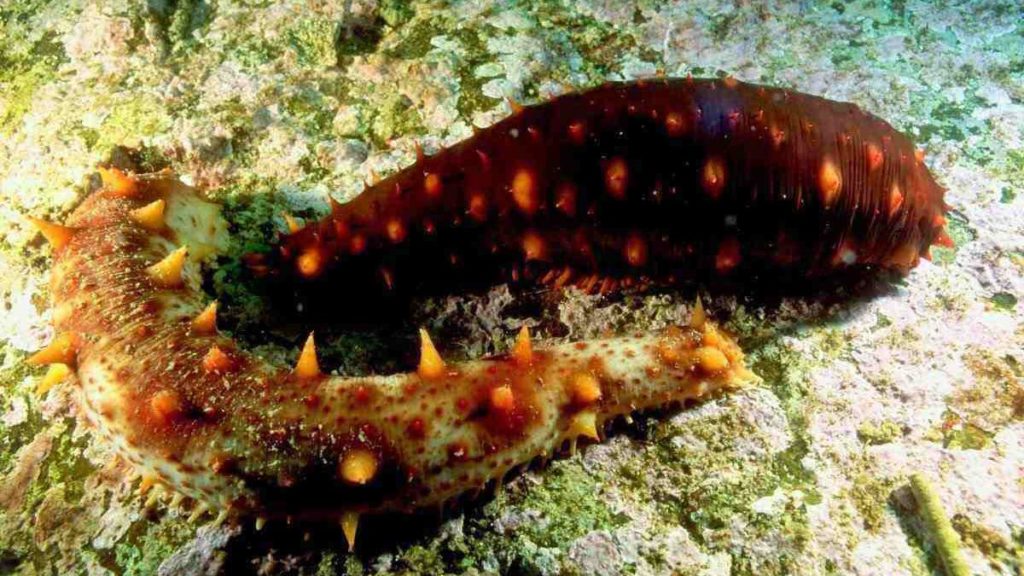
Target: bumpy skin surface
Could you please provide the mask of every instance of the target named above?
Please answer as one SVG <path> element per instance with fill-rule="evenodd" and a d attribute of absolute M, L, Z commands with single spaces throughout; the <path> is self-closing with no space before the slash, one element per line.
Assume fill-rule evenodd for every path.
<path fill-rule="evenodd" d="M 207 304 L 200 288 L 200 263 L 226 246 L 226 227 L 217 207 L 166 174 L 113 180 L 76 210 L 56 243 L 53 285 L 56 327 L 75 349 L 84 409 L 103 434 L 148 477 L 221 512 L 280 517 L 344 517 L 366 512 L 403 511 L 435 505 L 499 479 L 510 469 L 583 436 L 596 438 L 608 419 L 751 381 L 738 348 L 706 321 L 652 335 L 569 344 L 532 351 L 524 344 L 511 355 L 443 367 L 427 345 L 417 373 L 356 378 L 329 377 L 318 372 L 309 349 L 295 370 L 266 363 L 198 319 Z M 607 288 L 636 279 L 669 280 L 686 273 L 812 275 L 850 267 L 878 266 L 906 272 L 933 242 L 944 242 L 942 193 L 905 137 L 853 106 L 775 89 L 724 81 L 659 80 L 645 83 L 613 84 L 519 111 L 503 122 L 376 185 L 326 218 L 286 238 L 279 255 L 256 266 L 283 279 L 295 272 L 324 289 L 337 289 L 328 271 L 344 272 L 343 289 L 375 292 L 461 286 L 463 281 L 521 278 Z M 183 272 L 172 265 L 178 246 L 189 247 Z"/>
<path fill-rule="evenodd" d="M 907 272 L 933 243 L 945 243 L 943 190 L 936 184 L 910 141 L 884 121 L 853 106 L 791 91 L 724 80 L 673 79 L 609 84 L 523 109 L 471 138 L 370 187 L 348 204 L 335 205 L 330 216 L 289 236 L 280 249 L 285 261 L 271 271 L 306 279 L 309 290 L 378 292 L 384 290 L 415 292 L 451 286 L 454 280 L 491 282 L 526 277 L 593 288 L 646 279 L 669 282 L 685 277 L 805 277 L 875 267 Z"/>
<path fill-rule="evenodd" d="M 208 303 L 200 290 L 200 261 L 222 249 L 226 236 L 218 207 L 167 175 L 138 176 L 130 194 L 106 190 L 92 194 L 67 222 L 74 234 L 55 254 L 53 290 L 57 331 L 73 338 L 83 405 L 91 421 L 147 477 L 216 510 L 273 517 L 321 518 L 376 511 L 405 511 L 440 503 L 500 478 L 512 468 L 583 436 L 596 438 L 604 422 L 621 414 L 691 398 L 750 381 L 738 348 L 705 322 L 699 329 L 677 328 L 663 334 L 577 343 L 443 367 L 428 360 L 418 373 L 345 379 L 273 366 L 236 346 L 228 337 L 197 327 L 195 320 Z M 151 267 L 181 246 L 190 250 L 178 286 L 154 277 Z M 138 222 L 132 211 L 165 200 L 164 227 L 156 232 Z"/>

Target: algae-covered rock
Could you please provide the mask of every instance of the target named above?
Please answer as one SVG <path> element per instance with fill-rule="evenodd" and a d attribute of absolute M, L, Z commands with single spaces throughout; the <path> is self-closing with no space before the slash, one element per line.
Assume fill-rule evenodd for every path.
<path fill-rule="evenodd" d="M 579 0 L 427 2 L 348 0 L 296 2 L 30 0 L 0 4 L 0 573 L 171 574 L 240 573 L 335 574 L 927 574 L 942 567 L 906 485 L 913 472 L 931 478 L 969 569 L 977 574 L 1018 574 L 1024 565 L 1024 123 L 1024 15 L 1018 1 L 770 3 Z M 527 470 L 504 487 L 444 516 L 365 523 L 354 555 L 335 526 L 214 526 L 188 522 L 189 511 L 146 506 L 127 470 L 78 418 L 71 385 L 57 385 L 41 396 L 34 392 L 42 374 L 22 361 L 49 338 L 48 249 L 24 220 L 27 215 L 62 218 L 85 196 L 98 163 L 127 156 L 140 167 L 173 169 L 223 202 L 234 233 L 232 254 L 218 262 L 208 284 L 242 339 L 282 362 L 295 352 L 278 346 L 280 326 L 263 333 L 264 303 L 238 258 L 266 248 L 285 224 L 282 213 L 310 219 L 358 193 L 365 182 L 411 163 L 418 146 L 430 154 L 509 114 L 509 101 L 532 103 L 568 89 L 657 74 L 738 77 L 854 102 L 914 137 L 947 195 L 954 249 L 940 248 L 905 280 L 871 296 L 834 300 L 793 299 L 766 305 L 747 294 L 704 294 L 707 308 L 742 338 L 761 385 L 678 411 L 647 415 L 615 428 L 608 442 Z M 523 321 L 535 326 L 536 338 L 555 340 L 652 329 L 686 318 L 693 293 L 599 298 L 576 292 L 530 300 L 502 288 L 417 303 L 404 335 L 358 332 L 323 339 L 324 360 L 346 373 L 397 370 L 417 324 L 430 324 L 464 357 L 505 350 Z"/>

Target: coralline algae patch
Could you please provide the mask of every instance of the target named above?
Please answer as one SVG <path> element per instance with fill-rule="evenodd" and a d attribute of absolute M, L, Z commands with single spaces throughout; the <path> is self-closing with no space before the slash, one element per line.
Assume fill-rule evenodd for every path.
<path fill-rule="evenodd" d="M 782 573 L 774 559 L 780 538 L 794 571 L 921 573 L 936 568 L 926 533 L 907 537 L 913 514 L 892 503 L 910 468 L 931 472 L 973 569 L 980 573 L 1010 573 L 1020 562 L 1020 507 L 997 493 L 975 498 L 978 487 L 1011 477 L 1020 423 L 1012 417 L 1012 382 L 1019 382 L 1022 255 L 1020 104 L 1022 38 L 1013 3 L 927 4 L 854 2 L 823 6 L 723 6 L 682 2 L 658 6 L 536 3 L 506 10 L 481 2 L 458 13 L 416 4 L 353 2 L 351 18 L 340 3 L 297 12 L 285 4 L 255 12 L 224 4 L 182 4 L 154 13 L 142 9 L 33 3 L 0 7 L 0 203 L 3 318 L 0 460 L 4 486 L 20 486 L 15 506 L 4 509 L 0 565 L 4 570 L 135 573 L 188 573 L 232 559 L 232 567 L 353 573 L 592 572 L 595 557 L 620 571 L 734 573 Z M 564 89 L 659 70 L 675 75 L 729 73 L 741 78 L 852 100 L 909 132 L 923 145 L 953 207 L 950 230 L 959 248 L 940 252 L 890 298 L 840 313 L 837 327 L 814 325 L 778 334 L 796 303 L 785 303 L 780 319 L 716 299 L 709 308 L 732 317 L 771 393 L 724 399 L 725 418 L 717 402 L 683 414 L 691 443 L 660 459 L 660 445 L 675 438 L 679 417 L 652 419 L 653 441 L 633 442 L 630 429 L 603 446 L 522 477 L 496 499 L 448 520 L 439 531 L 363 557 L 345 556 L 339 532 L 287 547 L 266 534 L 257 538 L 187 524 L 187 512 L 146 513 L 134 489 L 70 415 L 66 386 L 36 398 L 37 375 L 20 361 L 49 338 L 42 310 L 48 256 L 37 248 L 24 214 L 61 216 L 81 198 L 83 181 L 110 152 L 103 127 L 143 144 L 147 155 L 238 202 L 230 218 L 250 243 L 268 242 L 284 226 L 281 211 L 314 218 L 328 191 L 343 201 L 372 179 L 412 162 L 418 140 L 429 153 L 509 114 L 504 97 L 530 102 Z M 609 318 L 620 328 L 641 330 L 683 318 L 679 302 L 649 297 L 634 310 L 572 294 L 558 319 L 573 334 L 597 336 Z M 734 450 L 711 453 L 712 441 L 749 447 L 752 414 L 778 414 L 756 435 L 791 439 L 744 461 L 761 471 L 781 465 L 798 479 L 775 483 L 776 473 L 731 480 Z M 481 327 L 502 326 L 507 339 L 522 318 L 515 306 L 498 307 Z M 672 503 L 698 493 L 705 513 L 690 521 Z M 468 350 L 501 350 L 483 328 L 460 344 Z M 660 477 L 686 480 L 662 490 L 668 505 L 645 488 Z M 934 334 L 990 334 L 965 348 Z M 701 465 L 717 473 L 706 484 L 731 490 L 702 489 Z M 852 315 L 860 337 L 842 336 Z M 48 521 L 35 528 L 31 518 L 42 509 Z M 239 551 L 238 542 L 256 543 L 253 552 Z M 946 412 L 960 418 L 946 430 Z M 134 135 L 123 126 L 149 127 Z M 591 495 L 580 514 L 580 494 Z"/>

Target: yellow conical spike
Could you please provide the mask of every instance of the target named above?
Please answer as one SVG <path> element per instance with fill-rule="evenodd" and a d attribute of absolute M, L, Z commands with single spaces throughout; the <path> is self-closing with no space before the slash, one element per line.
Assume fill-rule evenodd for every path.
<path fill-rule="evenodd" d="M 179 492 L 175 492 L 170 501 L 167 507 L 174 509 L 178 508 L 184 500 L 184 495 Z"/>
<path fill-rule="evenodd" d="M 292 215 L 284 211 L 282 214 L 287 226 L 289 233 L 293 234 L 299 231 L 302 228 Z"/>
<path fill-rule="evenodd" d="M 194 318 L 192 324 L 194 331 L 200 334 L 211 334 L 217 331 L 216 323 L 218 302 L 213 300 L 201 313 Z"/>
<path fill-rule="evenodd" d="M 150 277 L 159 287 L 166 288 L 173 288 L 180 287 L 183 283 L 183 270 L 187 255 L 187 246 L 182 246 L 168 254 L 165 258 L 149 267 L 147 271 Z"/>
<path fill-rule="evenodd" d="M 575 437 L 582 436 L 590 438 L 594 440 L 600 440 L 596 425 L 596 413 L 588 410 L 577 413 L 573 418 L 570 424 L 569 431 L 570 437 Z"/>
<path fill-rule="evenodd" d="M 533 359 L 533 353 L 531 340 L 528 327 L 524 325 L 521 329 L 512 350 L 512 354 L 518 364 L 527 365 L 531 363 Z"/>
<path fill-rule="evenodd" d="M 267 519 L 266 517 L 260 516 L 256 518 L 254 525 L 256 531 L 260 531 L 266 525 Z"/>
<path fill-rule="evenodd" d="M 133 177 L 116 168 L 109 168 L 101 167 L 97 169 L 101 177 L 104 189 L 116 195 L 125 196 L 129 196 L 133 194 L 137 191 L 137 182 Z"/>
<path fill-rule="evenodd" d="M 189 523 L 194 523 L 206 513 L 210 509 L 206 503 L 200 502 L 193 510 L 188 519 Z"/>
<path fill-rule="evenodd" d="M 163 494 L 163 487 L 157 484 L 151 492 L 149 496 L 144 503 L 144 508 L 151 508 L 162 498 Z"/>
<path fill-rule="evenodd" d="M 377 472 L 378 466 L 378 457 L 367 449 L 357 448 L 347 452 L 342 459 L 339 466 L 339 471 L 342 479 L 351 484 L 362 485 L 373 479 Z"/>
<path fill-rule="evenodd" d="M 165 223 L 164 214 L 166 203 L 162 198 L 157 200 L 130 212 L 130 217 L 143 227 L 152 231 L 159 231 L 163 229 Z"/>
<path fill-rule="evenodd" d="M 699 295 L 695 301 L 689 324 L 691 328 L 698 329 L 702 329 L 706 321 L 706 314 Z"/>
<path fill-rule="evenodd" d="M 55 337 L 51 343 L 31 356 L 26 361 L 27 364 L 34 366 L 53 364 L 59 363 L 69 365 L 74 365 L 76 353 L 74 343 L 74 339 L 69 333 L 64 333 Z"/>
<path fill-rule="evenodd" d="M 29 221 L 33 224 L 51 245 L 54 250 L 59 250 L 68 244 L 73 236 L 76 230 L 73 228 L 50 222 L 37 218 L 29 217 Z"/>
<path fill-rule="evenodd" d="M 314 338 L 314 334 L 311 332 L 304 345 L 296 364 L 295 371 L 296 376 L 302 379 L 318 377 L 321 374 L 317 358 Z"/>
<path fill-rule="evenodd" d="M 36 394 L 41 396 L 47 393 L 52 387 L 65 379 L 70 373 L 70 369 L 68 365 L 63 363 L 55 363 L 50 365 L 47 372 L 39 381 L 36 387 Z"/>
<path fill-rule="evenodd" d="M 445 370 L 445 363 L 437 351 L 426 330 L 421 328 L 419 332 L 421 343 L 421 355 L 417 373 L 423 378 L 435 378 L 444 374 Z"/>
<path fill-rule="evenodd" d="M 145 494 L 155 485 L 157 481 L 157 477 L 155 475 L 147 473 L 142 473 L 141 480 L 139 486 L 139 492 L 140 496 Z"/>
<path fill-rule="evenodd" d="M 359 520 L 359 513 L 351 511 L 348 511 L 342 514 L 341 524 L 344 535 L 348 545 L 349 552 L 354 551 L 356 534 L 357 532 Z"/>

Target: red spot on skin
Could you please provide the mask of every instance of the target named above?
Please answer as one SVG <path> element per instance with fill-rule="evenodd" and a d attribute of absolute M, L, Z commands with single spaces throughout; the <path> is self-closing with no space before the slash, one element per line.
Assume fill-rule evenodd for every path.
<path fill-rule="evenodd" d="M 555 208 L 565 215 L 571 217 L 575 215 L 577 206 L 577 192 L 576 187 L 571 183 L 567 182 L 560 185 L 556 192 Z"/>
<path fill-rule="evenodd" d="M 536 212 L 539 207 L 539 201 L 536 181 L 534 173 L 528 169 L 520 169 L 514 174 L 511 187 L 514 202 L 521 212 L 528 216 L 532 216 Z"/>
<path fill-rule="evenodd" d="M 585 126 L 583 122 L 579 121 L 576 121 L 569 124 L 567 132 L 571 141 L 579 146 L 584 143 L 586 135 Z"/>
<path fill-rule="evenodd" d="M 721 242 L 716 255 L 715 264 L 716 271 L 721 274 L 727 274 L 736 267 L 740 262 L 741 257 L 740 252 L 740 245 L 737 239 L 729 237 Z"/>
<path fill-rule="evenodd" d="M 628 185 L 628 167 L 624 159 L 620 157 L 614 157 L 608 164 L 605 169 L 604 180 L 606 190 L 611 197 L 621 200 L 625 198 Z"/>
<path fill-rule="evenodd" d="M 488 210 L 486 197 L 481 193 L 474 193 L 469 197 L 468 209 L 467 211 L 470 217 L 479 222 L 486 220 Z"/>
<path fill-rule="evenodd" d="M 429 198 L 436 198 L 441 194 L 443 186 L 440 176 L 434 173 L 427 172 L 424 176 L 423 187 L 424 191 Z"/>
<path fill-rule="evenodd" d="M 449 459 L 455 461 L 464 461 L 468 456 L 468 447 L 463 443 L 459 442 L 457 443 L 453 443 L 448 446 L 448 451 Z"/>
<path fill-rule="evenodd" d="M 370 399 L 372 393 L 369 387 L 362 385 L 358 385 L 353 391 L 353 399 L 356 403 L 363 404 L 367 403 Z"/>
<path fill-rule="evenodd" d="M 408 436 L 417 439 L 421 439 L 425 437 L 425 425 L 422 418 L 413 418 L 408 424 L 406 430 Z"/>
<path fill-rule="evenodd" d="M 471 404 L 469 400 L 465 398 L 459 398 L 456 402 L 456 408 L 461 412 L 468 412 L 471 406 Z"/>
<path fill-rule="evenodd" d="M 686 123 L 681 113 L 675 112 L 669 112 L 665 118 L 665 123 L 666 131 L 669 136 L 676 137 L 682 135 L 686 130 Z"/>
<path fill-rule="evenodd" d="M 874 171 L 882 166 L 884 158 L 882 151 L 878 146 L 872 143 L 868 143 L 866 146 L 866 155 L 868 168 L 870 171 Z"/>
<path fill-rule="evenodd" d="M 701 177 L 701 184 L 706 193 L 713 199 L 718 199 L 726 183 L 726 169 L 721 159 L 714 157 L 709 157 L 706 161 L 703 167 Z"/>
<path fill-rule="evenodd" d="M 624 249 L 624 255 L 627 262 L 634 267 L 640 267 L 646 264 L 648 257 L 648 246 L 643 237 L 638 234 L 634 233 L 627 240 Z"/>
<path fill-rule="evenodd" d="M 401 243 L 406 237 L 406 229 L 404 224 L 397 218 L 393 218 L 386 223 L 386 230 L 387 236 L 392 243 Z"/>

